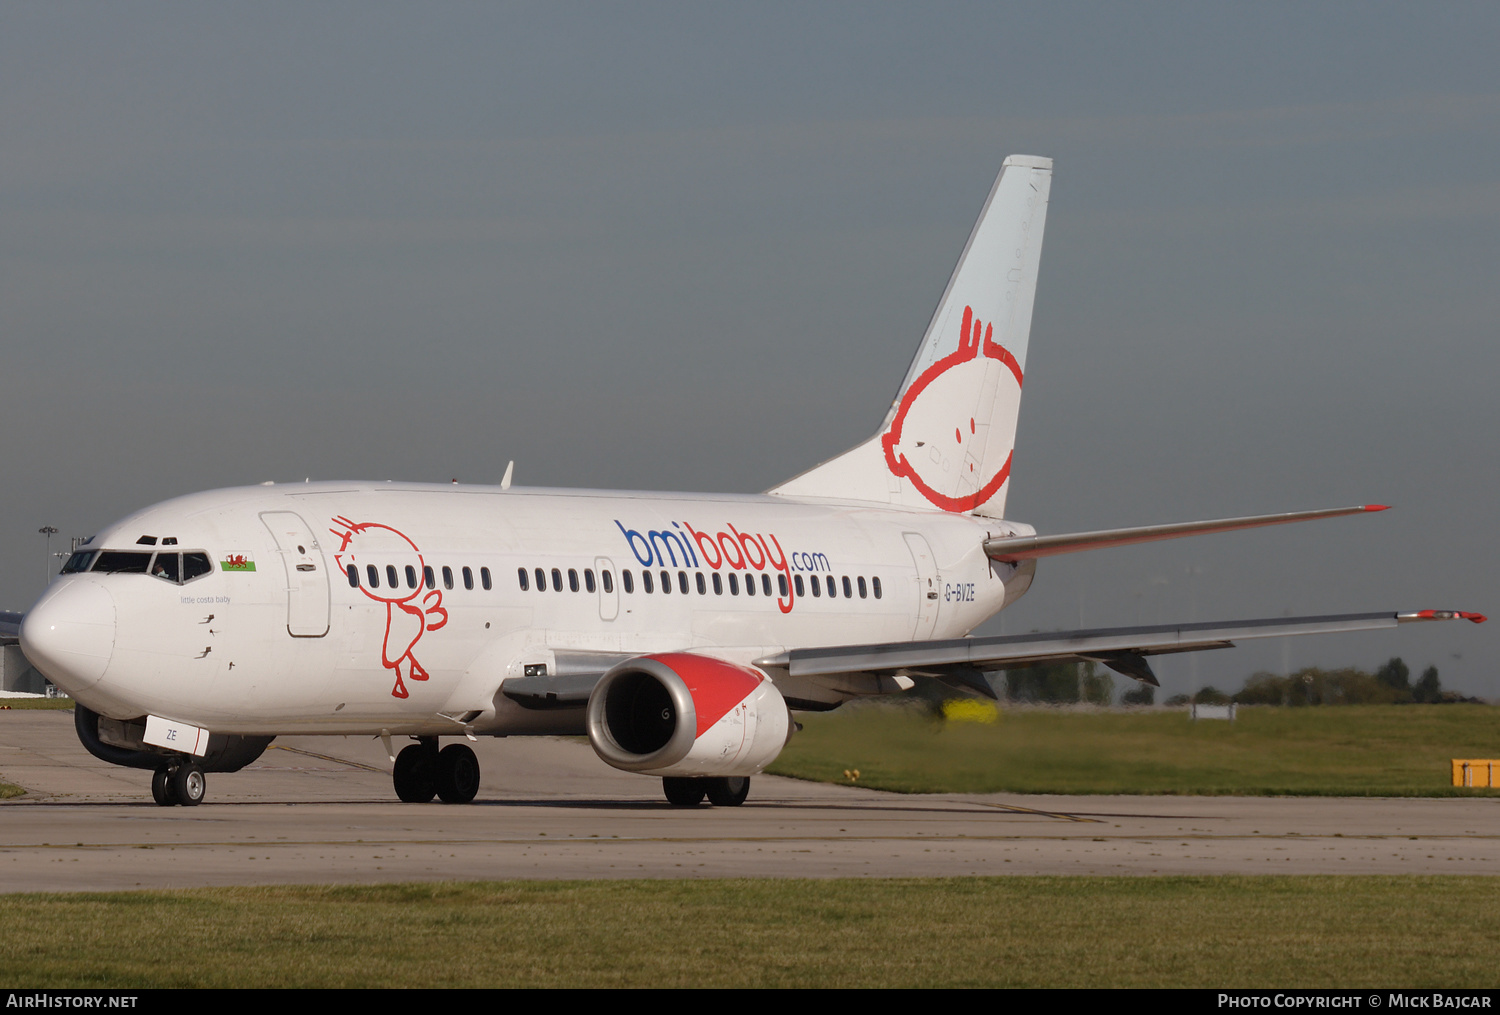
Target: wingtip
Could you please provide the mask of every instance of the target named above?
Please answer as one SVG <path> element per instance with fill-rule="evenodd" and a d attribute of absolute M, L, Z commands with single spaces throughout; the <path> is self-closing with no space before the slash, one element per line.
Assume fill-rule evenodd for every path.
<path fill-rule="evenodd" d="M 1411 613 L 1397 614 L 1398 621 L 1418 621 L 1464 619 L 1477 624 L 1486 622 L 1487 616 L 1476 612 L 1439 610 L 1424 610 Z"/>
<path fill-rule="evenodd" d="M 1362 506 L 1362 510 L 1366 512 L 1375 512 L 1384 511 L 1390 509 L 1390 505 L 1375 504 Z"/>

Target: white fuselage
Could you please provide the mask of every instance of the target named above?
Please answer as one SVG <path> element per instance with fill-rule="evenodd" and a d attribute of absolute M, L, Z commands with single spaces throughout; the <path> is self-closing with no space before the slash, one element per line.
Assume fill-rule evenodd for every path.
<path fill-rule="evenodd" d="M 23 637 L 39 669 L 90 709 L 119 720 L 155 714 L 227 734 L 330 733 L 434 734 L 558 732 L 578 720 L 516 707 L 499 692 L 504 680 L 567 670 L 567 658 L 687 650 L 743 664 L 796 647 L 959 637 L 1025 591 L 1031 572 L 990 561 L 981 549 L 985 537 L 1028 533 L 1029 527 L 989 518 L 764 496 L 684 495 L 387 483 L 312 483 L 212 491 L 168 501 L 132 515 L 95 536 L 85 551 L 207 555 L 213 569 L 184 583 L 141 572 L 63 574 L 29 613 Z"/>

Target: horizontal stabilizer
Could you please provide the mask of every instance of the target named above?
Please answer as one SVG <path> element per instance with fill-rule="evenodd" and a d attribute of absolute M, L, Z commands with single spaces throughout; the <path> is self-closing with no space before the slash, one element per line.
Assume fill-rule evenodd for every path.
<path fill-rule="evenodd" d="M 983 543 L 986 554 L 996 561 L 1011 562 L 1095 549 L 1290 523 L 1386 510 L 1385 504 L 1360 506 L 1156 525 L 1066 534 L 990 538 Z"/>
<path fill-rule="evenodd" d="M 756 661 L 758 666 L 786 668 L 792 677 L 812 677 L 857 673 L 943 677 L 960 669 L 990 671 L 1063 661 L 1096 661 L 1126 675 L 1154 684 L 1145 656 L 1232 647 L 1239 640 L 1388 629 L 1404 622 L 1459 619 L 1484 622 L 1483 614 L 1430 610 L 1405 613 L 1378 613 L 1165 625 L 928 641 L 797 649 Z"/>

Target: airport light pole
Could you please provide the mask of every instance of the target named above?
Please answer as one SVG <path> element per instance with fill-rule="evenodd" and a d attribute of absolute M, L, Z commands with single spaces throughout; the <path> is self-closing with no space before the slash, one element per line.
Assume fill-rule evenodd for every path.
<path fill-rule="evenodd" d="M 50 549 L 50 538 L 60 530 L 55 527 L 49 525 L 41 527 L 38 531 L 40 534 L 44 534 L 46 538 L 46 558 L 44 564 L 44 585 L 50 582 L 52 557 Z"/>

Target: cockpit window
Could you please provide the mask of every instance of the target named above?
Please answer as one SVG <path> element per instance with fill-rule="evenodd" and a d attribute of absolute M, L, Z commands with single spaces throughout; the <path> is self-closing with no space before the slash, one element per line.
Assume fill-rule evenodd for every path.
<path fill-rule="evenodd" d="M 175 583 L 180 583 L 180 555 L 173 552 L 160 552 L 156 556 L 151 569 L 152 576 Z"/>
<path fill-rule="evenodd" d="M 100 551 L 92 569 L 95 573 L 146 573 L 153 554 L 149 552 L 105 551 Z"/>
<path fill-rule="evenodd" d="M 209 554 L 201 551 L 191 551 L 180 553 L 175 550 L 164 550 L 158 553 L 131 551 L 100 550 L 96 551 L 82 551 L 72 554 L 61 573 L 77 573 L 91 570 L 95 573 L 148 573 L 161 580 L 176 584 L 183 584 L 212 573 L 213 567 Z"/>

